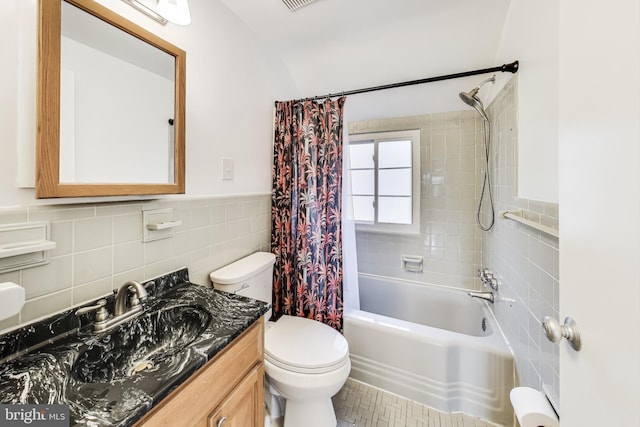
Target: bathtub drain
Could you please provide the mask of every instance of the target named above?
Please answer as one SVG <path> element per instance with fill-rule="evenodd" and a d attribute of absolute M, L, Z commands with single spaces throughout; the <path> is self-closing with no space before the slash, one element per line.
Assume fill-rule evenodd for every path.
<path fill-rule="evenodd" d="M 481 328 L 482 326 L 482 331 L 485 332 L 486 332 L 487 327 L 486 323 L 486 319 L 484 316 L 482 319 Z"/>

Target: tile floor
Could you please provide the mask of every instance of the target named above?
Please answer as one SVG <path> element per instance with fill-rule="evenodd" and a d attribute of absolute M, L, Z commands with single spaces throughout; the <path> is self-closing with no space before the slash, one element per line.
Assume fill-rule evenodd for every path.
<path fill-rule="evenodd" d="M 338 421 L 337 427 L 474 427 L 499 427 L 498 425 L 464 414 L 451 414 L 443 413 L 416 402 L 407 399 L 349 378 L 343 389 L 332 399 Z"/>

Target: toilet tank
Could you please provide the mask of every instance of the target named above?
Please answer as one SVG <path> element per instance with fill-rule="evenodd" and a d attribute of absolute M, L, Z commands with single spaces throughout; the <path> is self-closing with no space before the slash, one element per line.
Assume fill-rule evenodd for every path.
<path fill-rule="evenodd" d="M 265 252 L 257 252 L 212 272 L 210 278 L 215 289 L 231 293 L 235 293 L 265 302 L 272 303 L 272 293 L 273 267 L 275 260 L 275 255 Z"/>

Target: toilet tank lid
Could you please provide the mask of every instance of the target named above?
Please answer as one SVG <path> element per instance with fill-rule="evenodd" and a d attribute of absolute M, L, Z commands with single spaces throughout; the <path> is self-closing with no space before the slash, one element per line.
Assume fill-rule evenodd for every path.
<path fill-rule="evenodd" d="M 238 283 L 261 272 L 270 267 L 275 263 L 275 255 L 267 252 L 257 252 L 210 273 L 210 278 L 213 283 L 222 284 L 221 285 Z"/>

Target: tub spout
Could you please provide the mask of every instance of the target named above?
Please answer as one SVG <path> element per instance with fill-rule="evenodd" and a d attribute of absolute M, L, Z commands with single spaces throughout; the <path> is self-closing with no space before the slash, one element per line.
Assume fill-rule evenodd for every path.
<path fill-rule="evenodd" d="M 478 298 L 483 299 L 492 303 L 494 303 L 495 299 L 494 298 L 494 294 L 491 292 L 481 292 L 469 291 L 468 295 L 474 298 Z"/>

